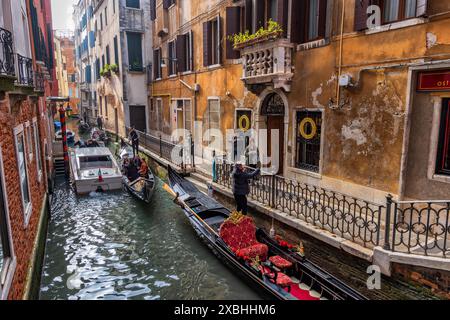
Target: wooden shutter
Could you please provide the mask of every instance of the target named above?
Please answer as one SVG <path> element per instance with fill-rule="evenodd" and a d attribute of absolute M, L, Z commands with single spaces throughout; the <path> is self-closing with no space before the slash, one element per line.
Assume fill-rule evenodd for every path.
<path fill-rule="evenodd" d="M 256 31 L 260 28 L 262 27 L 265 28 L 265 1 L 261 0 L 257 0 L 256 3 Z"/>
<path fill-rule="evenodd" d="M 251 34 L 253 30 L 253 4 L 252 0 L 246 0 L 245 3 L 245 31 L 249 31 Z"/>
<path fill-rule="evenodd" d="M 217 18 L 217 28 L 218 26 L 217 34 L 218 32 L 217 38 L 218 42 L 217 49 L 218 50 L 217 54 L 218 60 L 218 64 L 220 64 L 222 63 L 223 53 L 222 55 L 223 49 L 223 42 L 224 44 L 223 37 L 223 32 L 222 19 L 220 15 Z"/>
<path fill-rule="evenodd" d="M 150 0 L 150 15 L 151 21 L 152 21 L 156 20 L 156 0 Z"/>
<path fill-rule="evenodd" d="M 212 64 L 211 46 L 212 44 L 211 24 L 209 21 L 203 23 L 203 64 L 204 66 L 208 66 Z"/>
<path fill-rule="evenodd" d="M 286 37 L 287 35 L 288 24 L 289 16 L 289 4 L 288 0 L 278 0 L 277 3 L 277 20 L 278 24 L 280 24 L 283 30 L 283 36 Z"/>
<path fill-rule="evenodd" d="M 372 1 L 368 0 L 356 0 L 355 8 L 354 29 L 356 31 L 362 31 L 366 29 L 367 29 L 367 23 L 368 17 L 367 10 Z"/>
<path fill-rule="evenodd" d="M 307 10 L 306 1 L 293 0 L 292 3 L 291 29 L 291 41 L 295 43 L 305 43 L 305 38 L 307 19 Z"/>
<path fill-rule="evenodd" d="M 194 40 L 193 33 L 192 29 L 189 33 L 189 47 L 188 49 L 190 53 L 189 57 L 190 59 L 190 67 L 188 71 L 194 71 Z"/>
<path fill-rule="evenodd" d="M 417 0 L 417 7 L 416 16 L 419 17 L 425 16 L 427 14 L 428 0 Z"/>
<path fill-rule="evenodd" d="M 318 34 L 320 38 L 325 38 L 326 34 L 327 20 L 327 5 L 328 1 L 326 0 L 320 0 L 319 5 L 319 23 Z"/>
<path fill-rule="evenodd" d="M 229 37 L 240 32 L 241 27 L 240 25 L 241 7 L 226 7 L 226 35 L 227 39 L 226 44 L 226 59 L 236 59 L 240 58 L 240 51 L 234 50 L 233 46 L 233 42 L 229 40 Z"/>
<path fill-rule="evenodd" d="M 179 35 L 177 36 L 176 45 L 176 56 L 178 67 L 178 72 L 183 72 L 187 71 L 186 60 L 186 54 L 187 50 L 186 46 L 187 34 L 183 34 L 185 35 Z"/>

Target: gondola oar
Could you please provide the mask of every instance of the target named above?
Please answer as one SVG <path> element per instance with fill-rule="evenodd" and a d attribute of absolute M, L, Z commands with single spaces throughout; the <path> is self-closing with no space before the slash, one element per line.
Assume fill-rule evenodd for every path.
<path fill-rule="evenodd" d="M 190 212 L 211 232 L 219 238 L 219 234 L 210 226 L 194 211 L 186 204 L 183 200 L 179 199 L 179 195 L 176 193 L 174 191 L 169 185 L 165 184 L 164 183 L 163 189 L 171 195 L 175 197 L 176 202 L 182 207 Z"/>

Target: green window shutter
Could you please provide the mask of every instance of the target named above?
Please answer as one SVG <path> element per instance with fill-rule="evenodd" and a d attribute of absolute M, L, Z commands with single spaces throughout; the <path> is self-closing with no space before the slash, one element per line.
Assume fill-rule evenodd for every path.
<path fill-rule="evenodd" d="M 132 8 L 136 8 L 139 9 L 140 7 L 140 0 L 126 0 L 126 7 Z"/>
<path fill-rule="evenodd" d="M 141 34 L 137 33 L 127 33 L 128 50 L 129 64 L 129 70 L 132 71 L 143 71 L 142 45 L 142 38 Z"/>

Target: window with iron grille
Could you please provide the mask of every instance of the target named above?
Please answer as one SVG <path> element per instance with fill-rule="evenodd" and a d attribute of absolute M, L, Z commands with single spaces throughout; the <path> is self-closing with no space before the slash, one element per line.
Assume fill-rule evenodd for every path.
<path fill-rule="evenodd" d="M 176 42 L 174 41 L 172 41 L 168 43 L 168 51 L 169 59 L 168 64 L 169 76 L 175 75 L 177 72 L 176 50 Z"/>
<path fill-rule="evenodd" d="M 438 148 L 437 167 L 436 174 L 450 175 L 450 99 L 445 99 L 444 102 L 442 111 L 440 132 L 439 143 Z"/>
<path fill-rule="evenodd" d="M 319 172 L 320 166 L 321 142 L 322 120 L 322 112 L 318 111 L 298 111 L 296 117 L 296 168 L 314 172 Z"/>

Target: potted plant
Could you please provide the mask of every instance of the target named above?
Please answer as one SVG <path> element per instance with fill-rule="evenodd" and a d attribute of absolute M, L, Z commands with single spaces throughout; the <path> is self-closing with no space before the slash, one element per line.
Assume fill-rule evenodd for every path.
<path fill-rule="evenodd" d="M 277 39 L 282 35 L 283 31 L 282 27 L 275 21 L 269 20 L 267 28 L 262 27 L 253 34 L 251 34 L 248 30 L 244 33 L 241 33 L 230 36 L 228 38 L 233 44 L 235 49 L 241 49 L 247 46 L 262 42 L 273 39 Z"/>

